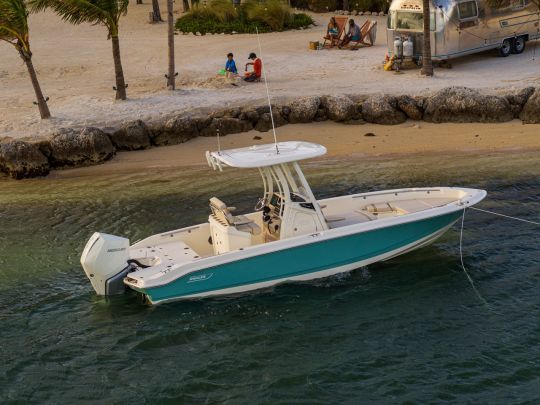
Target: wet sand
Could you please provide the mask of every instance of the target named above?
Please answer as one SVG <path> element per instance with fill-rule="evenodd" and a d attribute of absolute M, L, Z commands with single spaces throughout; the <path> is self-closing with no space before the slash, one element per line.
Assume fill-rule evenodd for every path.
<path fill-rule="evenodd" d="M 436 154 L 453 155 L 514 152 L 540 150 L 540 125 L 525 125 L 516 120 L 508 123 L 494 124 L 433 124 L 421 122 L 408 122 L 395 126 L 385 126 L 369 124 L 361 125 L 346 125 L 327 122 L 308 124 L 288 125 L 277 129 L 278 141 L 301 140 L 320 143 L 329 149 L 325 159 L 334 157 L 369 158 L 397 155 L 415 155 L 423 156 Z M 204 151 L 217 149 L 217 138 L 198 137 L 183 144 L 140 151 L 120 152 L 110 161 L 98 166 L 54 171 L 48 176 L 52 178 L 65 178 L 81 176 L 96 176 L 117 173 L 170 169 L 192 166 L 206 165 Z M 229 135 L 221 138 L 221 145 L 223 149 L 240 147 L 273 142 L 272 132 L 261 133 L 253 130 L 247 133 Z M 259 136 L 263 139 L 253 139 Z"/>

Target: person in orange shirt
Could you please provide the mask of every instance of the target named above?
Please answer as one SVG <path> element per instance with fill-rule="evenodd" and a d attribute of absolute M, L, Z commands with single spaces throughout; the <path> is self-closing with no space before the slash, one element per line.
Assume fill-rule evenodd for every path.
<path fill-rule="evenodd" d="M 253 62 L 246 63 L 245 68 L 246 73 L 245 74 L 244 81 L 250 82 L 259 81 L 261 77 L 262 73 L 262 63 L 261 59 L 257 57 L 255 53 L 251 52 L 248 58 Z M 253 71 L 249 72 L 247 70 L 249 65 L 253 65 Z"/>

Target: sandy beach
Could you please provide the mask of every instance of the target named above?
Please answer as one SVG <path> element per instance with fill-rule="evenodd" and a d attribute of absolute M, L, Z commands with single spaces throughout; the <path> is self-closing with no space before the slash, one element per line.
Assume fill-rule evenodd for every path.
<path fill-rule="evenodd" d="M 114 103 L 114 77 L 110 42 L 103 27 L 84 24 L 76 26 L 66 23 L 50 11 L 30 16 L 31 43 L 35 65 L 44 94 L 50 98 L 49 105 L 54 118 L 40 123 L 37 108 L 33 105 L 34 95 L 25 66 L 9 43 L 0 43 L 0 136 L 35 136 L 47 133 L 54 127 L 77 125 L 113 126 L 125 121 L 140 118 L 147 121 L 169 114 L 198 107 L 229 106 L 263 98 L 263 83 L 244 85 L 235 88 L 215 80 L 215 73 L 224 65 L 226 52 L 234 52 L 239 66 L 243 66 L 250 51 L 258 51 L 255 35 L 176 35 L 176 59 L 179 75 L 177 92 L 165 91 L 166 53 L 166 24 L 151 25 L 147 22 L 151 4 L 136 5 L 133 1 L 120 26 L 122 60 L 128 88 L 128 101 Z M 453 62 L 453 69 L 436 69 L 434 78 L 422 78 L 416 69 L 397 75 L 382 70 L 382 62 L 387 52 L 385 31 L 386 17 L 373 17 L 378 23 L 376 46 L 352 52 L 335 50 L 309 51 L 308 42 L 321 39 L 330 14 L 312 14 L 318 25 L 305 30 L 265 34 L 261 36 L 265 64 L 273 99 L 301 94 L 325 94 L 422 93 L 451 85 L 469 86 L 491 92 L 540 84 L 540 59 L 533 60 L 534 46 L 531 42 L 524 53 L 501 59 L 491 52 L 461 58 Z M 360 24 L 367 17 L 356 17 Z"/>
<path fill-rule="evenodd" d="M 278 129 L 278 141 L 299 140 L 321 143 L 327 147 L 328 153 L 323 159 L 340 157 L 363 158 L 390 157 L 397 155 L 428 155 L 432 154 L 457 155 L 514 152 L 540 150 L 539 125 L 525 125 L 516 120 L 511 122 L 498 124 L 447 124 L 413 123 L 409 122 L 396 126 L 366 125 L 345 125 L 328 122 L 290 125 Z M 204 154 L 206 150 L 217 150 L 216 138 L 199 137 L 182 144 L 131 152 L 119 152 L 112 160 L 100 165 L 88 167 L 53 171 L 47 178 L 66 178 L 82 176 L 96 176 L 116 173 L 171 169 L 193 166 L 206 165 Z M 229 135 L 221 138 L 221 148 L 233 148 L 273 142 L 272 132 L 263 133 L 251 131 L 246 133 Z"/>

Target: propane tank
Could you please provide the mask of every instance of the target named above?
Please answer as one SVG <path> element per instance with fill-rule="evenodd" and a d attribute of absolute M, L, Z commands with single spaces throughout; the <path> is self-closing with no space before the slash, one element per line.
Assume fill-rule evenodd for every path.
<path fill-rule="evenodd" d="M 401 38 L 401 37 L 396 36 L 394 42 L 394 51 L 393 51 L 396 58 L 401 58 L 403 55 L 403 42 Z"/>
<path fill-rule="evenodd" d="M 413 57 L 413 53 L 414 47 L 413 42 L 410 36 L 403 42 L 403 56 L 406 57 Z"/>

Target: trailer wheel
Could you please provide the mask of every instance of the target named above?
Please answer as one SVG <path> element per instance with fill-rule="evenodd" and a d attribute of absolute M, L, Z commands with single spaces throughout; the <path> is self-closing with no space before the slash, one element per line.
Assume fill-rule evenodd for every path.
<path fill-rule="evenodd" d="M 512 53 L 517 54 L 521 54 L 524 50 L 526 45 L 526 41 L 524 36 L 519 36 L 521 37 L 517 37 L 513 42 L 512 49 Z"/>
<path fill-rule="evenodd" d="M 501 45 L 498 49 L 499 56 L 504 57 L 505 57 L 509 56 L 512 52 L 513 44 L 512 46 L 513 40 L 509 39 L 504 39 Z"/>

